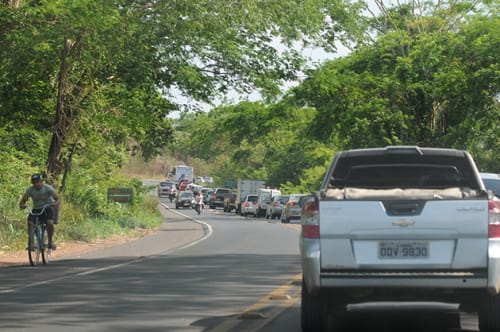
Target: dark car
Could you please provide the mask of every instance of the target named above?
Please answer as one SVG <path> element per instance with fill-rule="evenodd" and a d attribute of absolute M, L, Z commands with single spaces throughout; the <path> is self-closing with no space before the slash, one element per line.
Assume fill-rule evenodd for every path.
<path fill-rule="evenodd" d="M 176 210 L 177 209 L 181 207 L 191 207 L 195 198 L 193 192 L 191 191 L 180 191 L 177 196 L 175 203 Z"/>
<path fill-rule="evenodd" d="M 175 183 L 170 181 L 162 181 L 158 183 L 157 191 L 158 197 L 169 196 L 172 191 L 172 187 L 175 191 Z"/>
<path fill-rule="evenodd" d="M 480 173 L 480 175 L 485 186 L 487 190 L 491 190 L 495 195 L 496 197 L 500 198 L 500 174 L 490 173 Z"/>
<path fill-rule="evenodd" d="M 305 194 L 292 194 L 287 202 L 283 208 L 281 218 L 281 222 L 285 223 L 289 223 L 290 221 L 291 220 L 296 219 L 300 219 L 301 215 L 301 207 L 298 203 L 301 197 L 305 196 Z"/>
<path fill-rule="evenodd" d="M 229 212 L 233 211 L 233 210 L 237 212 L 237 207 L 236 200 L 237 196 L 236 192 L 232 191 L 231 191 L 226 194 L 225 193 L 224 202 L 224 212 Z"/>
<path fill-rule="evenodd" d="M 209 204 L 210 209 L 214 209 L 218 207 L 224 207 L 224 203 L 225 195 L 231 191 L 229 188 L 216 188 L 213 193 L 210 199 Z"/>
<path fill-rule="evenodd" d="M 276 196 L 271 199 L 271 204 L 269 204 L 267 209 L 266 212 L 266 219 L 272 219 L 277 218 L 278 220 L 281 216 L 283 207 L 285 205 L 289 198 L 289 196 L 285 195 L 279 195 L 281 196 Z"/>

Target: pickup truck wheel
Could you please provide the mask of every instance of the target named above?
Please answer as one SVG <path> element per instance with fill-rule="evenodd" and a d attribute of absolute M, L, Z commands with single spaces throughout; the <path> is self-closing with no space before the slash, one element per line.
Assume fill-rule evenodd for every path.
<path fill-rule="evenodd" d="M 500 332 L 500 295 L 495 295 L 487 294 L 481 303 L 480 309 L 478 313 L 479 327 L 479 331 L 484 332 Z"/>
<path fill-rule="evenodd" d="M 325 324 L 327 315 L 325 313 L 325 304 L 323 298 L 319 295 L 310 295 L 307 290 L 304 280 L 302 278 L 301 305 L 301 324 L 303 332 L 319 332 L 327 330 Z"/>

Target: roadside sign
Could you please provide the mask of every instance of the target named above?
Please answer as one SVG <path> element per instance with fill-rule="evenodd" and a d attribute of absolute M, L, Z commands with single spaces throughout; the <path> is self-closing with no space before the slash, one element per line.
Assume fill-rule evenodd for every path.
<path fill-rule="evenodd" d="M 226 188 L 233 189 L 237 188 L 237 182 L 233 180 L 226 180 L 228 181 L 224 181 L 224 187 Z"/>
<path fill-rule="evenodd" d="M 109 202 L 131 203 L 133 202 L 133 189 L 131 188 L 108 188 L 107 197 Z"/>

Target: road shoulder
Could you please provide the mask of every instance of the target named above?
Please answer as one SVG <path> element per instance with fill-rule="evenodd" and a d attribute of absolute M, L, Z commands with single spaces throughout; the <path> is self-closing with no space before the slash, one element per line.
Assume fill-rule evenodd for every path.
<path fill-rule="evenodd" d="M 164 217 L 164 221 L 158 229 L 136 229 L 131 234 L 125 235 L 116 235 L 106 239 L 100 239 L 90 242 L 77 241 L 67 242 L 60 242 L 56 251 L 53 252 L 52 259 L 57 260 L 87 256 L 97 256 L 102 249 L 114 250 L 118 253 L 123 251 L 123 246 L 140 246 L 144 250 L 146 254 L 154 254 L 171 250 L 185 246 L 204 237 L 206 232 L 203 225 L 195 222 L 174 212 L 169 210 L 160 204 L 159 209 Z M 0 251 L 0 268 L 15 265 L 24 265 L 28 264 L 28 258 L 25 250 L 14 252 L 6 252 Z M 161 247 L 158 246 L 158 242 L 153 239 L 158 237 L 161 237 Z"/>

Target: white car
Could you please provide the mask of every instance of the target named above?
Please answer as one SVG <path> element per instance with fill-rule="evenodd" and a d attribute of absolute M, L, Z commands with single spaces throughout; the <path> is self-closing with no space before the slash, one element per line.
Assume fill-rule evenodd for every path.
<path fill-rule="evenodd" d="M 256 208 L 256 204 L 258 199 L 258 195 L 247 195 L 244 199 L 241 204 L 241 211 L 240 213 L 242 216 L 246 216 L 250 214 L 254 216 L 256 216 L 257 213 Z"/>
<path fill-rule="evenodd" d="M 195 183 L 192 183 L 187 185 L 186 190 L 190 190 L 196 193 L 202 190 L 202 186 L 194 184 Z"/>
<path fill-rule="evenodd" d="M 280 190 L 276 189 L 259 189 L 258 195 L 257 208 L 256 213 L 257 217 L 265 216 L 268 208 L 272 201 L 273 197 L 277 196 L 281 196 L 281 194 Z"/>

